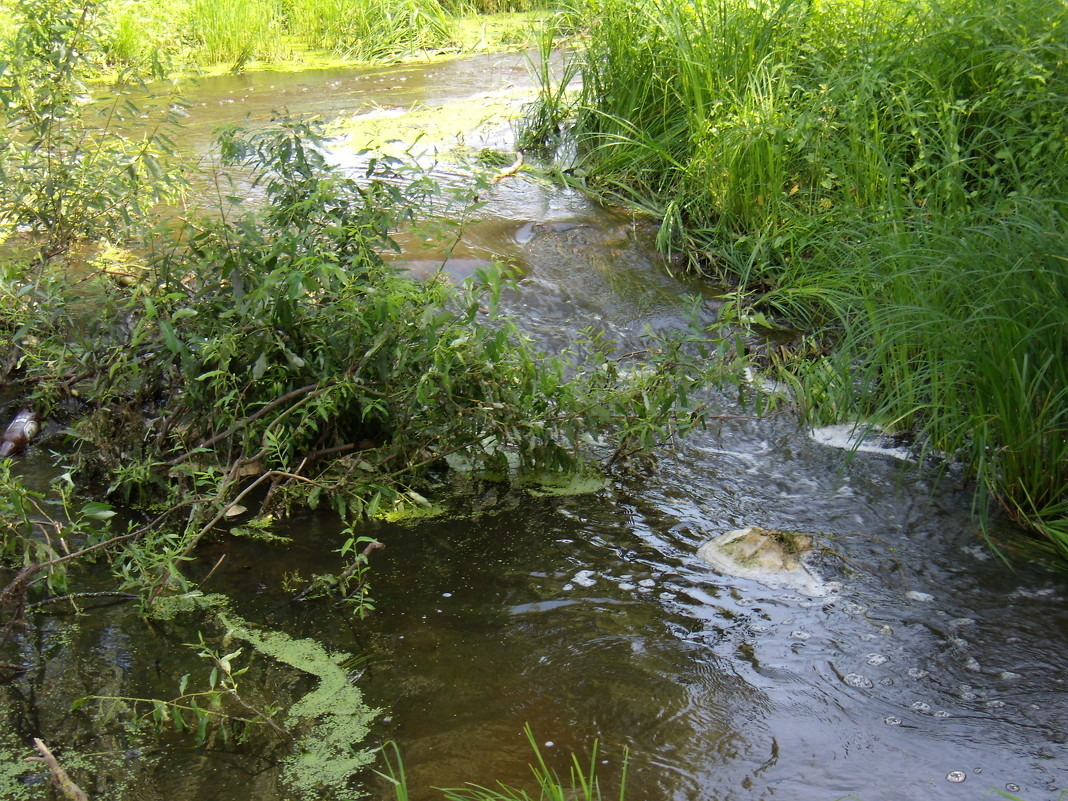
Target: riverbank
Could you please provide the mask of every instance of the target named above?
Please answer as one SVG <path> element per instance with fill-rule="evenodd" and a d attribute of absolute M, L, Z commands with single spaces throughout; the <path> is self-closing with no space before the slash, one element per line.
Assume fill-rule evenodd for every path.
<path fill-rule="evenodd" d="M 313 0 L 241 0 L 223 5 L 187 0 L 167 4 L 158 0 L 129 0 L 106 4 L 91 1 L 81 4 L 99 47 L 92 55 L 95 80 L 105 84 L 134 79 L 178 79 L 247 71 L 299 71 L 357 66 L 371 63 L 434 62 L 457 57 L 526 48 L 534 42 L 538 26 L 548 15 L 546 4 L 521 0 L 498 3 L 442 3 L 437 0 Z M 17 25 L 13 2 L 0 6 L 0 52 L 10 52 Z"/>
<path fill-rule="evenodd" d="M 1001 511 L 1068 554 L 1068 194 L 1068 9 L 1058 0 L 1032 0 L 1006 7 L 972 0 L 856 3 L 851 0 L 768 3 L 710 0 L 695 3 L 605 0 L 562 20 L 562 27 L 588 31 L 572 69 L 583 74 L 582 92 L 569 96 L 548 80 L 530 126 L 544 146 L 556 147 L 563 131 L 577 154 L 566 167 L 571 180 L 603 198 L 645 208 L 662 219 L 660 246 L 685 258 L 693 270 L 734 286 L 729 302 L 739 321 L 779 327 L 794 343 L 766 355 L 769 369 L 791 386 L 811 424 L 863 420 L 913 435 L 926 453 L 946 454 L 963 462 L 976 481 L 976 509 L 983 520 Z"/>

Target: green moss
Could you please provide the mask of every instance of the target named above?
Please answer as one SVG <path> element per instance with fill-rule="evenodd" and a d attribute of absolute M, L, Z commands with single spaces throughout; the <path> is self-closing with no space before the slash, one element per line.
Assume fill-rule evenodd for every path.
<path fill-rule="evenodd" d="M 481 134 L 500 127 L 519 117 L 524 102 L 530 99 L 529 90 L 512 88 L 505 91 L 455 100 L 442 105 L 416 107 L 409 109 L 378 109 L 335 120 L 328 128 L 330 135 L 347 137 L 353 147 L 398 155 L 402 154 L 416 141 L 422 149 L 444 151 L 457 149 L 474 140 Z"/>

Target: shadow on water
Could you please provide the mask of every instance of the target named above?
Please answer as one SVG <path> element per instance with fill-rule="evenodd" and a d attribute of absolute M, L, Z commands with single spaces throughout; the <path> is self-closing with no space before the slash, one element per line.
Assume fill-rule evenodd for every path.
<path fill-rule="evenodd" d="M 617 777 L 624 745 L 632 752 L 629 798 L 825 801 L 851 795 L 864 801 L 970 801 L 1006 788 L 1031 801 L 1056 798 L 1068 781 L 1068 706 L 1063 666 L 1068 640 L 1068 581 L 1033 562 L 1008 571 L 985 551 L 970 513 L 970 495 L 951 471 L 940 479 L 873 453 L 847 457 L 810 440 L 787 415 L 753 421 L 725 397 L 723 408 L 740 416 L 674 445 L 652 473 L 615 482 L 596 494 L 563 498 L 538 497 L 486 484 L 441 489 L 454 498 L 450 515 L 407 525 L 369 523 L 367 532 L 388 546 L 372 557 L 376 614 L 360 623 L 325 605 L 293 603 L 281 588 L 287 574 L 332 570 L 339 529 L 330 519 L 297 516 L 282 527 L 295 543 L 283 551 L 239 540 L 209 546 L 198 563 L 200 574 L 227 555 L 204 589 L 228 593 L 239 615 L 362 657 L 361 689 L 381 712 L 372 740 L 396 739 L 403 751 L 414 799 L 441 797 L 429 789 L 463 782 L 529 784 L 526 722 L 562 771 L 568 751 L 583 753 L 600 737 L 607 784 Z M 444 268 L 459 277 L 494 259 L 511 261 L 522 276 L 506 303 L 546 348 L 563 348 L 583 326 L 597 325 L 624 343 L 637 342 L 642 329 L 681 326 L 687 288 L 668 276 L 650 248 L 651 232 L 638 221 L 592 206 L 578 196 L 515 180 L 500 184 Z M 74 698 L 91 693 L 172 695 L 182 673 L 204 669 L 191 660 L 196 621 L 145 626 L 129 608 L 115 608 L 87 616 L 38 618 L 18 657 L 34 667 L 20 679 L 3 685 L 5 725 L 14 732 L 119 749 L 119 737 L 91 733 L 68 711 Z M 334 112 L 353 103 L 415 97 L 428 85 L 469 94 L 497 81 L 521 80 L 492 60 L 469 65 L 257 77 L 228 106 L 214 97 L 195 104 L 230 120 L 255 95 L 298 111 Z M 176 740 L 148 753 L 121 753 L 115 772 L 137 776 L 130 799 L 287 799 L 267 753 L 188 750 Z M 816 566 L 836 591 L 815 599 L 718 574 L 696 557 L 697 546 L 719 533 L 749 525 L 812 532 L 824 551 Z M 407 248 L 413 268 L 435 271 L 445 255 Z M 265 669 L 266 680 L 282 696 L 301 682 L 284 671 Z M 373 797 L 387 798 L 384 787 L 369 781 Z M 711 320 L 714 297 L 702 307 Z"/>

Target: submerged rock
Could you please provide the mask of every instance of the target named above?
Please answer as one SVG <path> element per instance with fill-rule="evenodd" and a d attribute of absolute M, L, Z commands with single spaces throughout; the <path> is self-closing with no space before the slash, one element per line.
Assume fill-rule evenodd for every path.
<path fill-rule="evenodd" d="M 726 533 L 699 546 L 697 555 L 722 573 L 756 581 L 773 588 L 788 588 L 813 597 L 825 596 L 829 590 L 825 582 L 804 563 L 804 556 L 812 550 L 813 538 L 808 534 L 748 527 Z"/>

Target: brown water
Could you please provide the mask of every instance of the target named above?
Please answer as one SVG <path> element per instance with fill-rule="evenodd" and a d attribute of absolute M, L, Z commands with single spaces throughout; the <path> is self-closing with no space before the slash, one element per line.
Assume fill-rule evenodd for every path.
<path fill-rule="evenodd" d="M 827 801 L 847 796 L 868 801 L 972 801 L 1007 789 L 1030 801 L 1059 798 L 1068 783 L 1067 580 L 1034 562 L 1008 570 L 985 550 L 970 512 L 970 494 L 951 470 L 942 480 L 874 453 L 854 457 L 812 442 L 788 414 L 762 420 L 734 419 L 675 444 L 647 475 L 617 480 L 595 495 L 548 499 L 493 485 L 441 487 L 454 508 L 449 516 L 410 525 L 368 524 L 368 531 L 388 546 L 372 556 L 376 614 L 361 623 L 323 605 L 293 603 L 279 588 L 284 573 L 335 569 L 338 527 L 328 519 L 298 516 L 284 527 L 296 544 L 284 550 L 238 541 L 211 546 L 191 572 L 202 576 L 223 552 L 228 556 L 204 590 L 227 592 L 245 618 L 366 657 L 359 685 L 381 712 L 372 739 L 400 743 L 415 799 L 441 797 L 426 788 L 498 781 L 527 784 L 530 754 L 521 731 L 528 722 L 556 766 L 600 738 L 607 786 L 618 774 L 624 745 L 632 752 L 628 799 Z M 539 342 L 555 350 L 586 325 L 599 325 L 625 342 L 645 329 L 679 326 L 688 288 L 671 279 L 651 251 L 649 230 L 619 213 L 598 209 L 579 196 L 514 179 L 499 184 L 450 265 L 459 274 L 492 257 L 513 259 L 524 276 L 507 304 Z M 38 617 L 15 652 L 0 657 L 34 666 L 21 679 L 1 685 L 8 730 L 101 750 L 125 748 L 120 734 L 89 731 L 68 704 L 84 693 L 172 693 L 182 673 L 198 668 L 185 644 L 196 639 L 196 621 L 146 627 L 127 606 L 85 617 Z M 236 78 L 205 85 L 192 110 L 194 127 L 244 112 L 286 103 L 292 111 L 343 113 L 359 103 L 439 102 L 524 77 L 518 57 L 498 58 L 420 68 Z M 250 750 L 191 750 L 177 740 L 121 757 L 115 773 L 137 776 L 132 798 L 183 801 L 288 799 L 269 755 Z M 715 535 L 748 525 L 813 532 L 829 551 L 816 567 L 838 590 L 818 600 L 717 574 L 695 556 L 698 545 Z M 19 465 L 42 483 L 51 475 L 39 455 Z M 269 674 L 282 691 L 300 683 L 280 669 Z M 106 798 L 116 777 L 100 775 L 94 797 Z M 384 787 L 368 776 L 367 791 L 386 799 Z M 725 412 L 744 412 L 722 397 Z"/>

